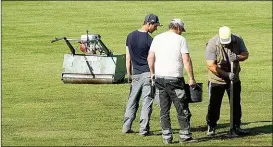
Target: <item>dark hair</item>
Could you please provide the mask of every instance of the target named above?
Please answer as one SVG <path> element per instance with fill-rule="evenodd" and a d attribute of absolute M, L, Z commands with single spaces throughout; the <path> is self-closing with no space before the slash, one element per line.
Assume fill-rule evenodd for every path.
<path fill-rule="evenodd" d="M 183 30 L 185 29 L 178 24 L 171 23 L 168 25 L 169 29 L 179 30 L 177 29 Z"/>
<path fill-rule="evenodd" d="M 152 25 L 156 23 L 152 22 L 146 22 L 144 21 L 143 25 L 149 24 L 153 24 Z"/>

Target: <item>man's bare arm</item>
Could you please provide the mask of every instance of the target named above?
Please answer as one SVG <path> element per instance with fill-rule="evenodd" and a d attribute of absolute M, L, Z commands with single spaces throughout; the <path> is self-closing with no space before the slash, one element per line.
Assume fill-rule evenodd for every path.
<path fill-rule="evenodd" d="M 153 77 L 155 72 L 154 69 L 155 57 L 155 53 L 151 51 L 149 51 L 148 58 L 147 58 L 150 71 L 151 77 Z"/>
<path fill-rule="evenodd" d="M 238 55 L 239 61 L 243 61 L 247 59 L 248 59 L 249 54 L 247 50 L 246 52 L 242 52 Z"/>
<path fill-rule="evenodd" d="M 132 62 L 131 64 L 131 59 L 129 51 L 129 49 L 126 45 L 126 67 L 127 73 L 130 77 L 132 74 L 132 64 L 131 66 Z"/>
<path fill-rule="evenodd" d="M 227 73 L 218 67 L 215 62 L 217 61 L 213 60 L 206 60 L 206 65 L 209 70 L 214 74 L 219 77 L 226 77 L 227 75 Z"/>
<path fill-rule="evenodd" d="M 189 79 L 189 85 L 191 86 L 196 84 L 194 76 L 192 62 L 190 57 L 188 53 L 183 53 L 182 56 L 184 67 L 187 72 Z"/>

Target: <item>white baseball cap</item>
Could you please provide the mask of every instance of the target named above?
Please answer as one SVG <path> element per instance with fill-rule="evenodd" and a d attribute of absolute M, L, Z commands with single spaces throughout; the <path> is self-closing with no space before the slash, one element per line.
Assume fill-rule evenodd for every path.
<path fill-rule="evenodd" d="M 181 19 L 177 18 L 175 18 L 171 20 L 172 25 L 173 24 L 176 24 L 183 28 L 183 31 L 181 32 L 186 32 L 185 28 L 184 27 L 184 23 Z"/>
<path fill-rule="evenodd" d="M 219 33 L 220 43 L 223 44 L 229 44 L 231 41 L 231 32 L 230 28 L 226 26 L 223 26 L 219 28 Z"/>

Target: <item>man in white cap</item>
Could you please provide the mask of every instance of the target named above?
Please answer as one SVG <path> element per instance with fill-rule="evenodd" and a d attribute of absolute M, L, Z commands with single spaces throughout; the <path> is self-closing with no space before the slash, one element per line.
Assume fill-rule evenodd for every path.
<path fill-rule="evenodd" d="M 159 98 L 160 114 L 160 122 L 162 133 L 163 141 L 166 145 L 172 143 L 173 137 L 173 131 L 171 127 L 170 110 L 172 102 L 176 108 L 177 114 L 177 118 L 180 126 L 179 137 L 179 142 L 181 143 L 198 141 L 193 139 L 190 130 L 190 123 L 191 113 L 189 109 L 189 99 L 185 92 L 185 83 L 183 73 L 183 68 L 185 68 L 189 78 L 189 85 L 193 87 L 197 84 L 194 78 L 193 69 L 191 59 L 189 53 L 189 48 L 186 40 L 182 35 L 181 37 L 182 32 L 185 32 L 184 23 L 181 19 L 172 19 L 169 25 L 169 30 L 156 36 L 152 42 L 148 57 L 148 62 L 150 70 L 152 80 L 155 78 L 156 93 Z"/>
<path fill-rule="evenodd" d="M 240 102 L 241 98 L 240 94 L 241 92 L 241 83 L 239 78 L 240 66 L 239 62 L 244 61 L 248 58 L 249 54 L 242 38 L 238 35 L 232 34 L 230 28 L 226 26 L 219 27 L 219 33 L 207 42 L 206 47 L 205 57 L 206 61 L 206 65 L 208 69 L 208 89 L 209 101 L 208 110 L 206 118 L 207 123 L 208 127 L 207 136 L 213 136 L 217 133 L 215 132 L 217 123 L 220 117 L 220 110 L 223 96 L 225 91 L 227 92 L 229 99 L 230 97 L 230 81 L 233 81 L 233 112 L 234 126 L 233 126 L 235 134 L 233 135 L 241 135 L 246 134 L 249 132 L 240 128 L 242 115 L 241 110 L 241 106 Z M 233 72 L 231 72 L 231 62 L 233 62 Z"/>

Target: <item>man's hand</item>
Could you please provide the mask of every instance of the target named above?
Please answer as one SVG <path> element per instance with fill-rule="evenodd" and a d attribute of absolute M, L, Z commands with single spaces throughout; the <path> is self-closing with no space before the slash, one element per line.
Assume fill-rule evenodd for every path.
<path fill-rule="evenodd" d="M 150 75 L 150 76 L 153 81 L 155 79 L 155 75 L 153 74 Z"/>
<path fill-rule="evenodd" d="M 190 79 L 189 82 L 189 86 L 193 88 L 196 86 L 196 81 L 194 79 Z"/>
<path fill-rule="evenodd" d="M 234 53 L 230 51 L 229 54 L 229 58 L 230 62 L 240 61 L 239 60 L 239 56 Z"/>
<path fill-rule="evenodd" d="M 151 74 L 151 78 L 150 81 L 152 86 L 156 85 L 155 84 L 155 75 L 153 74 Z"/>
<path fill-rule="evenodd" d="M 235 74 L 230 72 L 228 74 L 229 79 L 232 81 L 235 79 Z"/>
<path fill-rule="evenodd" d="M 225 76 L 224 74 L 225 78 L 226 78 L 232 81 L 234 81 L 236 77 L 236 75 L 234 73 L 230 72 L 225 72 Z"/>
<path fill-rule="evenodd" d="M 132 81 L 131 75 L 128 75 L 128 83 L 131 83 Z"/>

